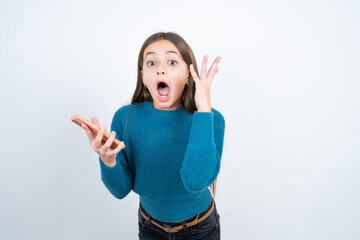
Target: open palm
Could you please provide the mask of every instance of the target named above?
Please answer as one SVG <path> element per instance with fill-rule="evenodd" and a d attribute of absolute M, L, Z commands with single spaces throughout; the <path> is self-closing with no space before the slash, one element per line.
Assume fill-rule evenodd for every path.
<path fill-rule="evenodd" d="M 217 65 L 220 61 L 222 57 L 219 56 L 215 59 L 209 70 L 210 71 L 207 71 L 207 67 L 208 55 L 205 55 L 203 59 L 200 78 L 199 78 L 194 69 L 193 64 L 190 64 L 189 68 L 195 83 L 195 102 L 198 109 L 198 111 L 211 111 L 210 91 L 211 85 L 215 75 L 219 70 L 219 66 L 218 68 Z"/>

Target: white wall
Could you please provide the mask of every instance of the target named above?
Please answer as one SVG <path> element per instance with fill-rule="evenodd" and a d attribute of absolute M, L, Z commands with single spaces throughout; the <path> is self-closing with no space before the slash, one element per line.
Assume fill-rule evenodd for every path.
<path fill-rule="evenodd" d="M 360 41 L 360 3 L 356 1 L 127 1 L 17 1 L 0 2 L 0 109 L 1 113 L 0 210 L 0 239 L 137 239 L 137 220 L 138 196 L 132 192 L 120 202 L 110 194 L 101 181 L 97 154 L 93 151 L 83 130 L 70 121 L 71 116 L 80 114 L 88 118 L 94 116 L 109 127 L 114 112 L 121 106 L 129 102 L 135 89 L 137 56 L 142 44 L 148 36 L 159 31 L 174 31 L 183 36 L 193 49 L 200 67 L 204 55 L 209 53 L 209 63 L 221 55 L 220 69 L 212 85 L 212 107 L 223 113 L 226 121 L 225 142 L 216 200 L 221 222 L 222 239 L 264 240 L 343 239 L 360 239 L 359 141 Z"/>

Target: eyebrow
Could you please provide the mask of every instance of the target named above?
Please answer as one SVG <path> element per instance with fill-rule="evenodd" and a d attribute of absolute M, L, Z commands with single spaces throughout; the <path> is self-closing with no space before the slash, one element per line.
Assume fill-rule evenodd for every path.
<path fill-rule="evenodd" d="M 174 53 L 178 55 L 180 55 L 175 51 L 170 51 L 172 50 L 168 51 L 167 50 L 166 54 L 170 53 Z M 149 52 L 145 55 L 144 59 L 145 58 L 147 57 L 147 55 L 152 54 L 157 54 L 154 52 Z"/>

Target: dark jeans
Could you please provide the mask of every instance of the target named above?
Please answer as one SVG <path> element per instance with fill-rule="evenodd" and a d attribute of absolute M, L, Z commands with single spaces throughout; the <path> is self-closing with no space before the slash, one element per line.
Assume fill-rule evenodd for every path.
<path fill-rule="evenodd" d="M 196 215 L 183 221 L 177 223 L 169 222 L 163 222 L 153 218 L 142 208 L 141 203 L 138 212 L 138 217 L 139 233 L 138 235 L 140 240 L 173 240 L 186 239 L 190 240 L 195 239 L 218 240 L 220 239 L 220 216 L 217 211 L 215 202 L 214 208 L 212 212 L 206 219 L 199 223 L 191 227 L 187 227 L 185 223 L 191 222 L 196 219 Z M 184 225 L 184 228 L 175 233 L 168 233 L 162 229 L 150 222 L 151 219 L 161 225 L 165 227 L 169 225 L 172 227 L 180 225 Z M 199 218 L 200 218 L 208 212 L 211 207 L 212 202 L 207 209 L 200 213 Z M 144 214 L 148 217 L 147 221 L 140 212 L 140 207 Z"/>

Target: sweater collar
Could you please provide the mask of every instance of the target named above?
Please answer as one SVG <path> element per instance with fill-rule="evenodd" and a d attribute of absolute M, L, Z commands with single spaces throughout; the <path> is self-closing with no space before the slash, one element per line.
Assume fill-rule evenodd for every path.
<path fill-rule="evenodd" d="M 152 102 L 148 101 L 144 101 L 144 109 L 151 114 L 158 117 L 171 118 L 177 118 L 184 115 L 184 113 L 187 113 L 185 106 L 182 107 L 175 110 L 160 110 L 154 107 Z"/>

